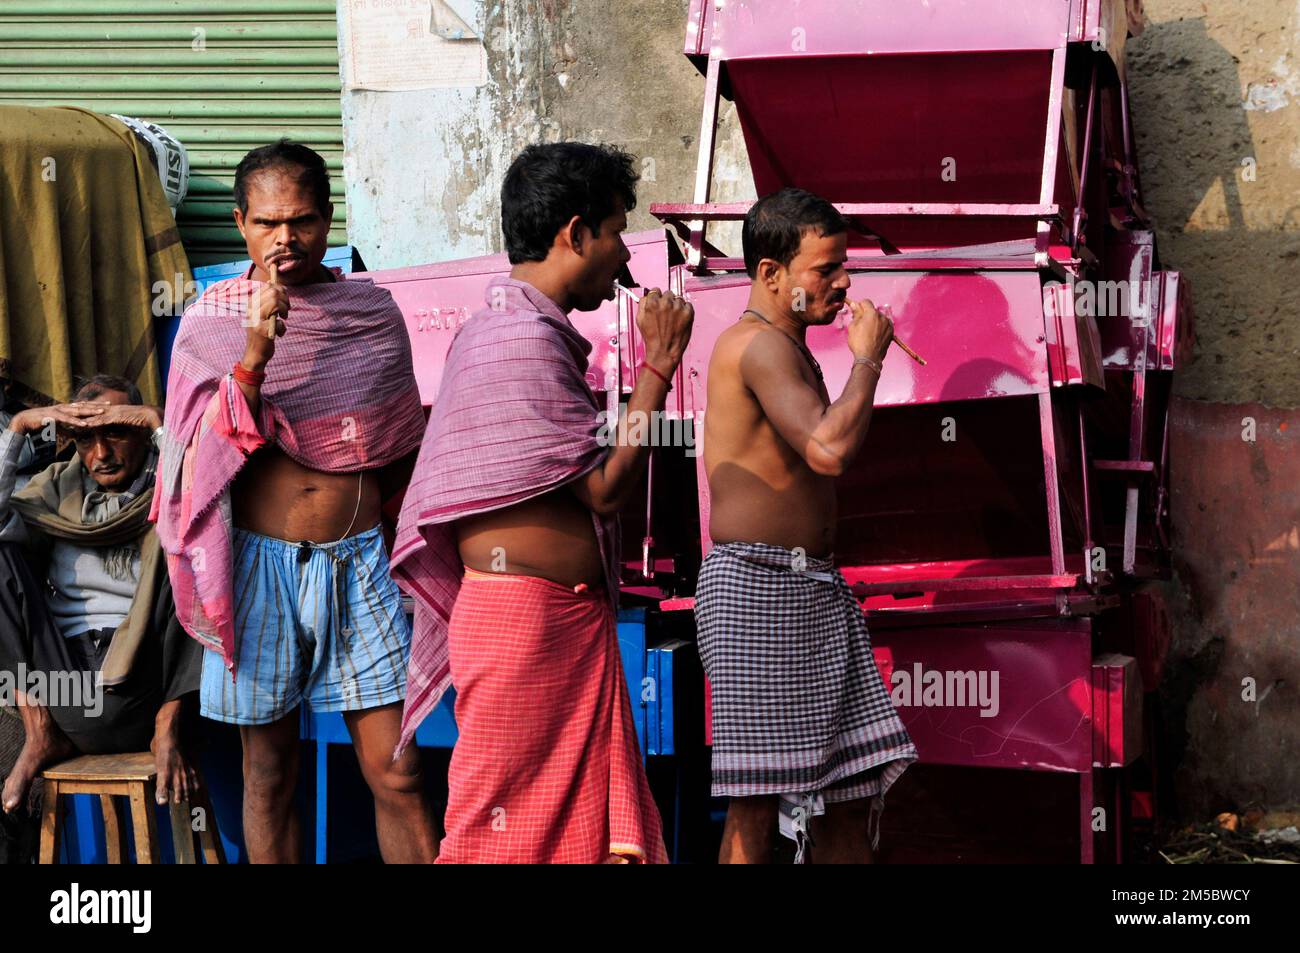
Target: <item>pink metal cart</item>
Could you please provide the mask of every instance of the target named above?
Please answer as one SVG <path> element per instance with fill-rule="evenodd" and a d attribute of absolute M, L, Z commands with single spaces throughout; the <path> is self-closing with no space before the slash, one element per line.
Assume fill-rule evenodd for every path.
<path fill-rule="evenodd" d="M 1166 616 L 1149 581 L 1167 571 L 1167 412 L 1171 373 L 1189 350 L 1191 319 L 1185 282 L 1161 266 L 1140 192 L 1122 57 L 1126 38 L 1141 29 L 1140 4 L 1118 0 L 932 0 L 894 4 L 873 0 L 692 0 L 685 51 L 706 75 L 694 202 L 651 209 L 683 239 L 687 260 L 674 277 L 696 307 L 695 333 L 681 372 L 685 414 L 706 414 L 707 366 L 713 342 L 744 308 L 749 285 L 742 262 L 709 243 L 709 224 L 741 219 L 750 204 L 709 201 L 720 97 L 735 101 L 758 195 L 794 184 L 832 200 L 850 221 L 851 295 L 891 306 L 898 334 L 929 361 L 922 367 L 894 351 L 882 374 L 871 432 L 855 466 L 841 481 L 836 560 L 864 604 L 883 675 L 925 762 L 1074 773 L 1078 778 L 1079 857 L 1091 863 L 1100 832 L 1112 839 L 1110 856 L 1122 857 L 1125 785 L 1113 783 L 1114 803 L 1094 806 L 1094 777 L 1132 764 L 1144 751 L 1142 696 L 1155 688 L 1168 637 Z M 915 687 L 930 673 L 998 675 L 999 704 L 931 706 Z M 835 396 L 852 368 L 843 327 L 810 329 L 808 341 Z M 707 529 L 710 499 L 699 456 L 700 520 Z"/>

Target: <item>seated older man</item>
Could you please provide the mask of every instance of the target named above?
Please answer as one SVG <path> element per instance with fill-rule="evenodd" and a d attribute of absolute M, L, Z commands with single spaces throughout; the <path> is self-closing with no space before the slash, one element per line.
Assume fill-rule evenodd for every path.
<path fill-rule="evenodd" d="M 24 747 L 3 785 L 2 806 L 9 813 L 24 805 L 33 779 L 50 763 L 79 754 L 112 753 L 152 749 L 157 761 L 158 802 L 188 798 L 196 779 L 181 747 L 182 709 L 196 706 L 202 651 L 176 621 L 165 562 L 149 517 L 158 456 L 152 442 L 163 422 L 160 409 L 143 405 L 138 388 L 124 379 L 100 374 L 81 387 L 72 403 L 22 411 L 0 433 L 0 704 L 17 706 L 25 731 Z M 52 464 L 15 494 L 17 462 L 27 436 L 53 427 L 73 439 L 77 453 L 69 460 Z"/>

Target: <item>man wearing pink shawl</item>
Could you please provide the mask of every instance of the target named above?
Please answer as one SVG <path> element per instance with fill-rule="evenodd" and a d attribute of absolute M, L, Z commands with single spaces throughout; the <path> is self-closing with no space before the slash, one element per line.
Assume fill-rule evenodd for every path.
<path fill-rule="evenodd" d="M 405 484 L 424 423 L 403 320 L 390 294 L 365 280 L 344 280 L 322 266 L 332 211 L 325 161 L 309 148 L 282 141 L 249 152 L 236 171 L 234 215 L 253 263 L 246 277 L 217 283 L 186 309 L 174 344 L 154 516 L 167 561 L 180 622 L 205 648 L 199 703 L 205 717 L 239 725 L 244 749 L 243 829 L 250 862 L 294 862 L 301 856 L 300 829 L 292 804 L 298 771 L 299 705 L 306 700 L 316 712 L 342 711 L 375 802 L 380 850 L 387 862 L 431 861 L 436 855 L 437 830 L 423 786 L 417 751 L 391 758 L 398 740 L 410 631 L 389 567 L 381 521 L 381 505 Z"/>
<path fill-rule="evenodd" d="M 636 199 L 632 157 L 609 147 L 562 143 L 529 147 L 511 164 L 502 189 L 502 222 L 512 273 L 489 284 L 485 306 L 461 327 L 451 347 L 413 478 L 401 511 L 393 557 L 394 577 L 417 601 L 402 744 L 454 681 L 459 737 L 449 767 L 449 796 L 439 862 L 666 862 L 660 818 L 645 777 L 620 660 L 615 629 L 619 550 L 616 515 L 633 490 L 650 448 L 628 444 L 624 426 L 612 451 L 599 442 L 600 406 L 584 377 L 591 345 L 570 323 L 567 312 L 592 310 L 614 295 L 614 281 L 631 257 L 620 236 Z M 660 410 L 689 337 L 693 311 L 682 299 L 654 290 L 645 296 L 636 321 L 646 345 L 644 362 L 627 413 Z"/>

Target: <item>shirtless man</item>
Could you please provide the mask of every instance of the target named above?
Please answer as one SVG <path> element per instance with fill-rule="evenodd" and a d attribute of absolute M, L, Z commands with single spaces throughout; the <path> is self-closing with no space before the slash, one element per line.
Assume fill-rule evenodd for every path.
<path fill-rule="evenodd" d="M 849 301 L 846 223 L 830 203 L 802 190 L 786 189 L 758 201 L 747 215 L 742 234 L 747 270 L 753 282 L 747 310 L 716 342 L 709 368 L 703 451 L 711 498 L 709 534 L 714 544 L 702 567 L 695 604 L 701 653 L 712 687 L 714 796 L 731 796 L 720 858 L 722 862 L 761 862 L 770 856 L 780 814 L 784 833 L 796 836 L 803 860 L 811 833 L 817 863 L 870 860 L 869 807 L 879 810 L 884 792 L 916 754 L 875 669 L 861 609 L 831 560 L 836 526 L 835 480 L 857 456 L 869 427 L 878 380 L 892 335 L 892 323 L 868 301 Z M 855 359 L 843 392 L 833 403 L 805 339 L 808 327 L 829 325 L 847 304 L 851 312 L 846 342 Z"/>
<path fill-rule="evenodd" d="M 367 434 L 412 425 L 410 446 L 385 466 L 358 470 L 341 462 L 337 473 L 315 468 L 290 455 L 275 439 L 260 440 L 230 486 L 236 643 L 233 659 L 211 650 L 205 653 L 201 698 L 203 716 L 241 725 L 244 754 L 244 832 L 250 862 L 295 862 L 301 854 L 301 837 L 293 802 L 299 767 L 299 702 L 306 699 L 316 712 L 341 711 L 351 733 L 364 776 L 374 795 L 380 851 L 387 862 L 430 862 L 436 855 L 437 830 L 424 789 L 417 749 L 392 757 L 399 733 L 410 630 L 391 576 L 380 523 L 382 503 L 406 484 L 424 421 L 417 400 L 394 400 L 389 407 L 342 409 L 341 423 L 361 426 L 362 458 L 389 455 Z M 261 282 L 247 298 L 245 348 L 232 376 L 252 420 L 262 421 L 263 399 L 283 412 L 293 400 L 306 407 L 309 423 L 294 438 L 299 457 L 340 452 L 312 447 L 340 394 L 338 379 L 356 371 L 356 365 L 331 367 L 328 342 L 302 360 L 312 336 L 369 334 L 377 324 L 394 323 L 404 337 L 401 318 L 387 293 L 363 282 L 341 280 L 323 266 L 332 212 L 324 160 L 310 149 L 282 141 L 250 152 L 236 172 L 234 216 L 253 263 L 245 282 Z M 389 368 L 367 364 L 364 374 L 413 379 L 407 343 L 404 360 Z M 264 397 L 263 389 L 278 383 L 286 397 Z"/>

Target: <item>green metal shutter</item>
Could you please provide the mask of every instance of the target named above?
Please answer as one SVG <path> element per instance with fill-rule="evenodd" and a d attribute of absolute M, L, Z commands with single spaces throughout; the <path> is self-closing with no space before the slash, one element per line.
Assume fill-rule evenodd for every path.
<path fill-rule="evenodd" d="M 190 162 L 189 191 L 176 217 L 192 266 L 245 258 L 245 246 L 231 218 L 233 176 L 238 161 L 250 149 L 286 135 L 323 155 L 330 171 L 335 212 L 330 245 L 346 244 L 342 129 L 335 0 L 58 0 L 5 0 L 0 5 L 0 103 L 34 106 L 75 105 L 101 112 L 138 117 L 160 124 L 186 147 Z"/>

